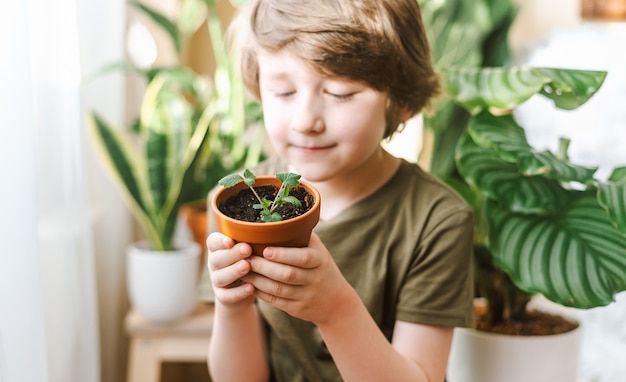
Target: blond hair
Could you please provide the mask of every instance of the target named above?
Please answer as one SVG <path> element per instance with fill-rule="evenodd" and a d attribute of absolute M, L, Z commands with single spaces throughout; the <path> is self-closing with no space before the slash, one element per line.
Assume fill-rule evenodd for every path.
<path fill-rule="evenodd" d="M 405 112 L 415 115 L 430 105 L 430 101 L 439 91 L 438 77 L 433 68 L 428 43 L 417 0 L 356 0 L 352 1 L 330 0 L 252 0 L 245 10 L 240 25 L 239 53 L 243 80 L 246 87 L 255 97 L 260 98 L 257 52 L 260 48 L 273 53 L 284 49 L 308 63 L 323 76 L 345 78 L 365 83 L 377 90 L 387 92 L 390 100 L 388 107 L 386 137 L 392 136 L 402 121 L 400 115 Z"/>

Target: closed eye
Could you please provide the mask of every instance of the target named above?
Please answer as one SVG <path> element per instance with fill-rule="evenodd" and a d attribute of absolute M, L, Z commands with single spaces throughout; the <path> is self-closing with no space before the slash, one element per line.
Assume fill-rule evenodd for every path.
<path fill-rule="evenodd" d="M 274 93 L 275 97 L 280 98 L 285 98 L 290 96 L 296 93 L 294 92 L 296 91 L 288 91 L 284 92 L 276 92 Z"/>
<path fill-rule="evenodd" d="M 338 100 L 339 101 L 346 101 L 351 99 L 356 93 L 337 94 L 333 93 L 328 93 L 330 96 Z"/>

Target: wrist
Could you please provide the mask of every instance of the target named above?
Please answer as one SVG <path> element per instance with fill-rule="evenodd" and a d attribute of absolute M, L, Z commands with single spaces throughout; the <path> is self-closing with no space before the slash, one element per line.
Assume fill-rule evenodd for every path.
<path fill-rule="evenodd" d="M 362 313 L 369 314 L 360 297 L 350 284 L 339 293 L 335 293 L 332 304 L 331 304 L 333 308 L 328 312 L 329 314 L 323 314 L 321 318 L 318 321 L 314 322 L 321 330 L 343 325 L 350 322 L 354 316 Z"/>

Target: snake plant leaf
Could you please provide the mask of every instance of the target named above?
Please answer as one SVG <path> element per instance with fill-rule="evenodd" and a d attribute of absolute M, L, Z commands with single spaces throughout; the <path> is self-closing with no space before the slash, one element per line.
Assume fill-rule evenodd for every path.
<path fill-rule="evenodd" d="M 122 191 L 139 224 L 143 227 L 146 233 L 155 247 L 160 247 L 162 243 L 157 227 L 152 222 L 154 205 L 145 176 L 147 165 L 138 153 L 127 135 L 122 131 L 111 126 L 96 113 L 88 113 L 87 118 L 87 125 L 92 139 L 102 161 Z"/>
<path fill-rule="evenodd" d="M 184 34 L 191 34 L 198 30 L 199 28 L 206 19 L 207 7 L 201 0 L 179 0 L 179 12 L 177 20 L 177 28 Z"/>
<path fill-rule="evenodd" d="M 175 84 L 183 91 L 191 95 L 195 98 L 206 90 L 204 83 L 195 72 L 187 67 L 154 67 L 146 70 L 146 78 L 148 83 L 152 82 L 155 78 L 159 74 L 168 76 L 168 82 Z"/>
<path fill-rule="evenodd" d="M 565 207 L 569 202 L 570 196 L 558 181 L 544 176 L 525 176 L 516 163 L 512 163 L 502 160 L 496 151 L 477 145 L 467 134 L 459 144 L 457 155 L 457 167 L 463 177 L 472 187 L 476 188 L 488 199 L 497 200 L 510 211 L 526 214 L 546 214 L 552 211 L 557 211 Z"/>
<path fill-rule="evenodd" d="M 490 237 L 495 261 L 511 278 L 518 287 L 530 293 L 541 293 L 551 300 L 560 304 L 584 309 L 606 305 L 614 301 L 614 295 L 618 292 L 626 289 L 626 238 L 612 224 L 606 212 L 599 204 L 592 191 L 578 194 L 570 208 L 559 214 L 540 216 L 532 216 L 512 214 L 499 207 L 494 203 L 488 203 L 487 211 L 490 221 Z"/>
<path fill-rule="evenodd" d="M 181 164 L 185 150 L 193 132 L 191 113 L 192 109 L 181 92 L 177 89 L 172 89 L 168 86 L 177 82 L 171 82 L 169 74 L 164 72 L 159 74 L 147 87 L 141 109 L 140 117 L 142 129 L 142 134 L 145 138 L 148 176 L 150 188 L 157 208 L 162 208 L 172 185 L 172 179 L 175 173 L 181 170 Z"/>
<path fill-rule="evenodd" d="M 240 7 L 248 3 L 249 0 L 230 0 L 230 3 L 235 7 Z"/>
<path fill-rule="evenodd" d="M 170 20 L 164 15 L 155 9 L 142 3 L 138 1 L 131 1 L 130 4 L 135 6 L 148 16 L 159 26 L 168 34 L 172 42 L 174 48 L 178 55 L 180 55 L 182 48 L 180 31 L 175 23 Z"/>
<path fill-rule="evenodd" d="M 237 66 L 233 63 L 226 47 L 222 23 L 214 1 L 207 1 L 208 17 L 207 25 L 216 63 L 214 77 L 215 89 L 221 101 L 218 112 L 222 115 L 221 128 L 225 131 L 236 136 L 242 136 L 247 127 L 245 110 L 247 97 L 241 76 L 236 70 Z M 254 163 L 245 158 L 248 151 L 247 142 L 243 140 L 238 140 L 231 143 L 229 155 L 237 162 L 244 160 L 249 163 Z M 236 34 L 236 29 L 234 39 L 239 38 Z"/>
<path fill-rule="evenodd" d="M 606 76 L 606 72 L 600 71 L 586 71 L 563 69 L 512 67 L 478 68 L 465 67 L 443 68 L 444 78 L 444 90 L 472 114 L 491 108 L 507 110 L 511 109 L 527 100 L 532 96 L 539 93 L 552 99 L 557 107 L 568 109 L 575 108 L 585 103 L 601 86 Z M 576 93 L 581 89 L 585 90 L 581 93 Z"/>
<path fill-rule="evenodd" d="M 90 82 L 97 78 L 111 73 L 116 72 L 132 73 L 141 75 L 148 79 L 148 70 L 139 67 L 129 62 L 123 61 L 118 62 L 114 62 L 104 65 L 96 70 L 95 72 L 87 76 L 84 82 Z"/>

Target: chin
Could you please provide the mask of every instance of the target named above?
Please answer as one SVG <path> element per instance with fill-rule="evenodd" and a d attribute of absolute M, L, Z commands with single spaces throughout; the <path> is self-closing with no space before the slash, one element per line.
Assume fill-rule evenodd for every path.
<path fill-rule="evenodd" d="M 290 170 L 301 175 L 303 180 L 314 183 L 317 182 L 322 182 L 327 180 L 331 178 L 335 173 L 334 171 L 329 171 L 327 166 L 314 165 L 302 164 L 297 164 L 293 165 L 290 165 Z"/>

